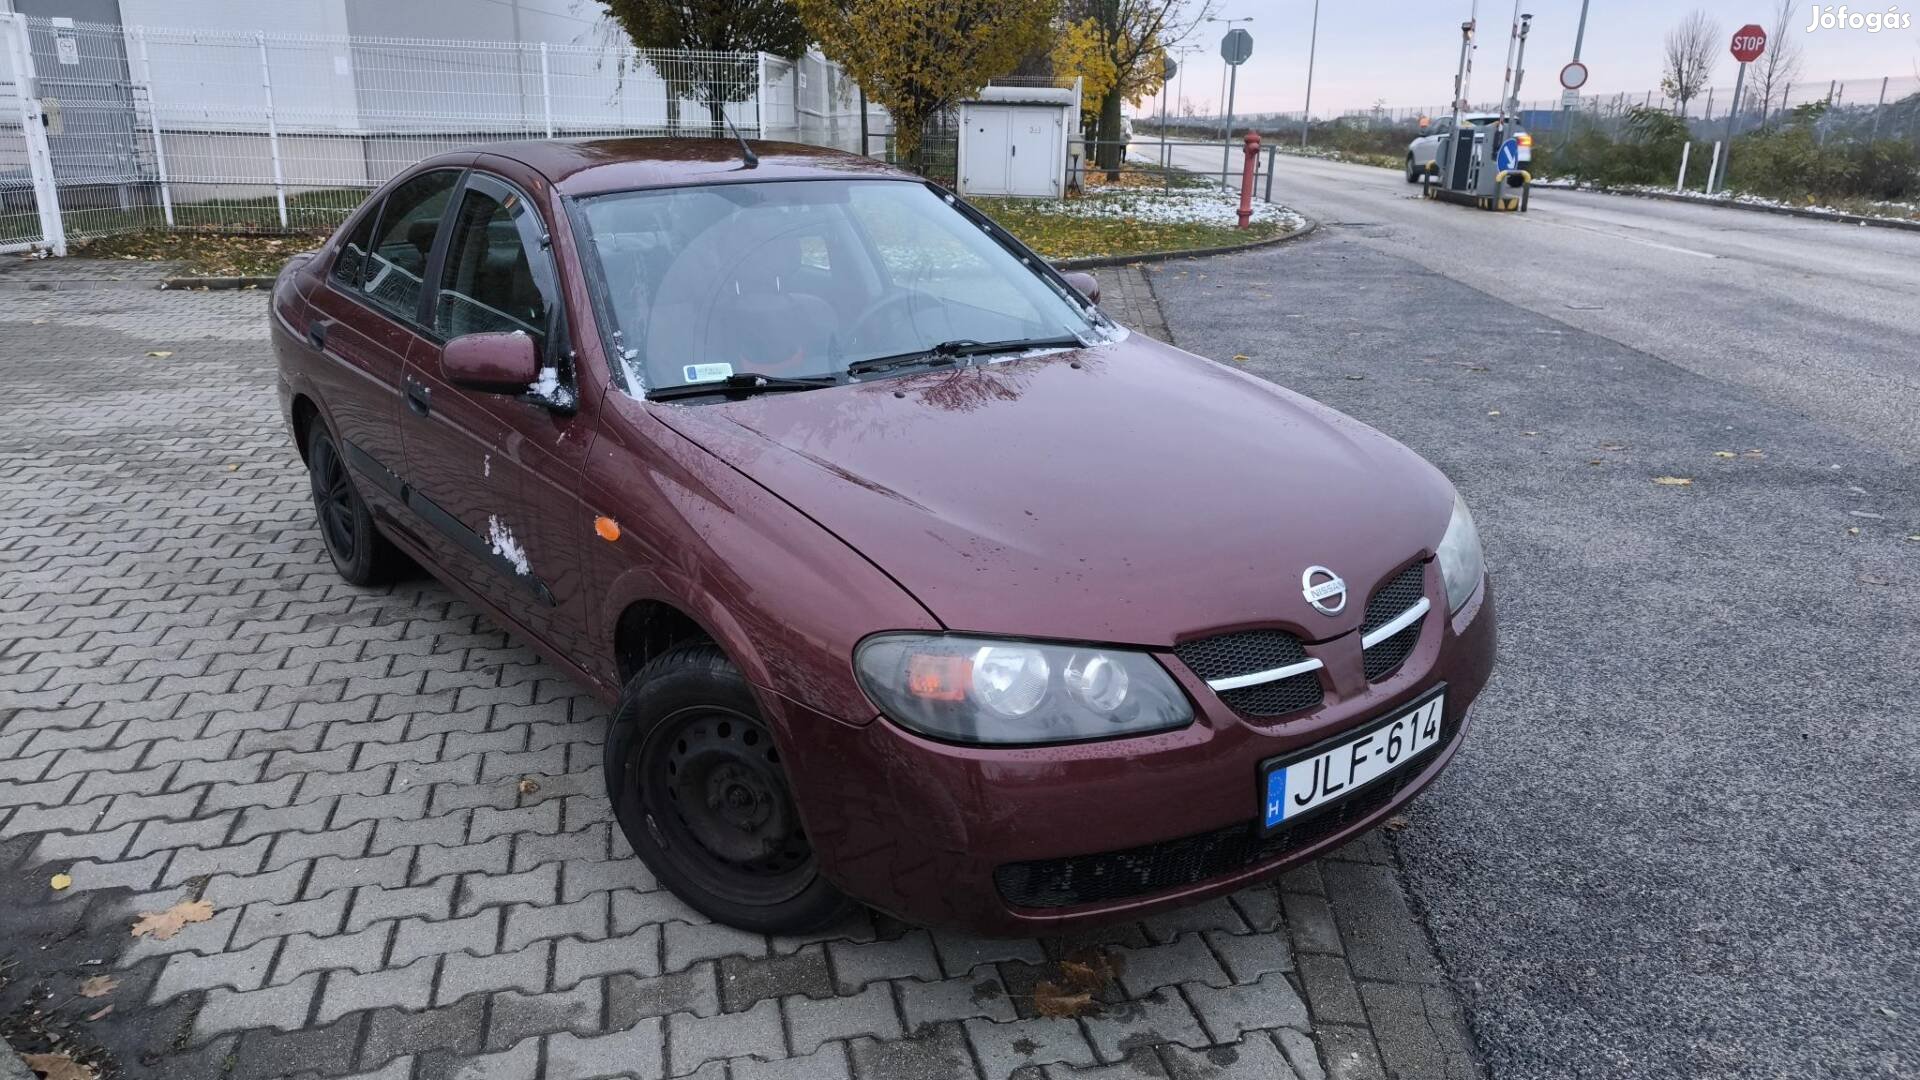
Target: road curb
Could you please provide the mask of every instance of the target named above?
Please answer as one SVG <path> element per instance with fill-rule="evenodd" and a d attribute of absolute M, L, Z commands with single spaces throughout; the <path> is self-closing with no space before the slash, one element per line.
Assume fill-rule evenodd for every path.
<path fill-rule="evenodd" d="M 184 276 L 163 278 L 157 287 L 162 290 L 178 290 L 182 289 L 211 290 L 262 289 L 271 287 L 276 278 L 268 276 L 235 276 L 221 277 Z"/>
<path fill-rule="evenodd" d="M 1742 202 L 1732 198 L 1702 198 L 1657 191 L 1646 191 L 1557 183 L 1534 183 L 1534 187 L 1550 190 L 1571 190 L 1689 204 L 1711 206 L 1846 224 L 1873 226 L 1920 232 L 1920 221 L 1878 217 L 1833 211 Z"/>
<path fill-rule="evenodd" d="M 35 1080 L 36 1076 L 4 1038 L 0 1038 L 0 1080 Z"/>
<path fill-rule="evenodd" d="M 1270 237 L 1244 244 L 1207 248 L 1183 249 L 1126 255 L 1096 256 L 1050 261 L 1054 267 L 1064 270 L 1074 270 L 1162 262 L 1178 259 L 1203 257 L 1236 253 L 1274 246 L 1304 238 L 1316 230 L 1318 222 L 1301 214 L 1306 223 L 1302 228 L 1274 237 Z"/>

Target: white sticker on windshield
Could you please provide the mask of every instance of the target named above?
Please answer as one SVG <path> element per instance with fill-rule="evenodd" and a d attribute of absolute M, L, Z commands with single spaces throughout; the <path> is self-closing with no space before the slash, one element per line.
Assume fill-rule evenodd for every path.
<path fill-rule="evenodd" d="M 683 369 L 684 379 L 686 383 L 694 383 L 723 380 L 734 374 L 730 363 L 687 364 Z"/>

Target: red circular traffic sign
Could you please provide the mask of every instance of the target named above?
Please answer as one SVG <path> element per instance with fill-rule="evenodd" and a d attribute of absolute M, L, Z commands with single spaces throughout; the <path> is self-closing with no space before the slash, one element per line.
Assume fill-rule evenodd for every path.
<path fill-rule="evenodd" d="M 1588 68 L 1581 61 L 1572 61 L 1563 68 L 1560 74 L 1560 80 L 1563 88 L 1570 90 L 1578 90 L 1584 85 L 1589 76 Z"/>
<path fill-rule="evenodd" d="M 1767 42 L 1765 29 L 1756 24 L 1747 24 L 1734 33 L 1730 45 L 1731 54 L 1739 63 L 1748 63 L 1757 59 L 1764 53 Z"/>

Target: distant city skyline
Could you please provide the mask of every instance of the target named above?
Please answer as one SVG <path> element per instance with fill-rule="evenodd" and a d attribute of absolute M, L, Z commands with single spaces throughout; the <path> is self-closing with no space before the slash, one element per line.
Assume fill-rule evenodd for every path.
<path fill-rule="evenodd" d="M 1470 0 L 1321 0 L 1313 85 L 1315 114 L 1365 109 L 1381 99 L 1391 108 L 1439 106 L 1450 100 L 1460 44 L 1459 27 L 1474 11 Z M 1697 6 L 1719 22 L 1726 36 L 1745 23 L 1770 24 L 1774 5 L 1768 0 L 1716 0 L 1680 5 L 1654 0 L 1591 0 L 1582 58 L 1590 72 L 1589 95 L 1659 92 L 1662 41 L 1668 29 Z M 1297 112 L 1303 107 L 1313 0 L 1216 0 L 1213 13 L 1220 18 L 1253 18 L 1242 25 L 1254 37 L 1254 56 L 1240 69 L 1235 113 Z M 1804 31 L 1816 5 L 1800 4 L 1792 33 L 1803 54 L 1800 78 L 1808 83 L 1893 77 L 1895 90 L 1911 94 L 1920 84 L 1920 29 Z M 1525 0 L 1520 9 L 1534 15 L 1526 54 L 1522 100 L 1558 99 L 1558 71 L 1571 59 L 1581 0 Z M 1175 85 L 1201 114 L 1218 114 L 1224 66 L 1217 48 L 1227 26 L 1211 22 L 1198 28 L 1185 43 L 1200 48 L 1184 57 L 1185 79 Z M 1514 5 L 1481 0 L 1471 96 L 1477 100 L 1498 98 Z M 1711 84 L 1730 91 L 1738 66 L 1720 47 Z M 1141 114 L 1157 109 L 1157 100 L 1138 107 Z M 1884 13 L 1885 5 L 1849 8 Z M 1170 111 L 1180 107 L 1169 92 Z"/>

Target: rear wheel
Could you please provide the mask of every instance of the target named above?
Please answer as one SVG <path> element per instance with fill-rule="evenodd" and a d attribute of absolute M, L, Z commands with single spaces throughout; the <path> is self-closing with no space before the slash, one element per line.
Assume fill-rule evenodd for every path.
<path fill-rule="evenodd" d="M 1419 170 L 1413 155 L 1409 154 L 1406 160 L 1405 176 L 1406 182 L 1410 184 L 1419 182 L 1420 176 Z"/>
<path fill-rule="evenodd" d="M 851 902 L 820 875 L 791 794 L 781 757 L 746 680 L 717 647 L 703 643 L 671 650 L 649 663 L 629 681 L 606 741 L 604 771 L 610 799 L 629 844 L 660 881 L 691 906 L 718 922 L 763 933 L 797 933 L 824 927 L 851 909 Z"/>
<path fill-rule="evenodd" d="M 324 423 L 314 422 L 309 439 L 307 458 L 312 496 L 322 540 L 340 576 L 351 584 L 364 586 L 382 583 L 390 578 L 401 556 L 374 525 L 370 511 L 355 488 L 344 457 Z"/>

